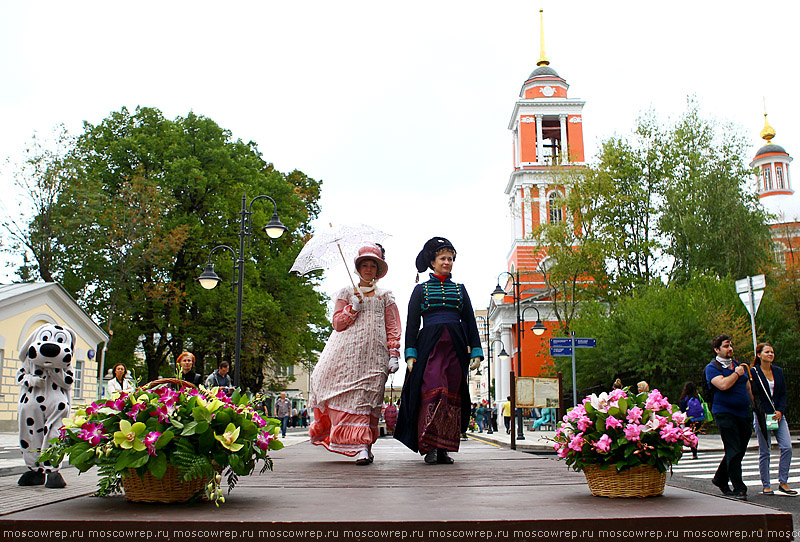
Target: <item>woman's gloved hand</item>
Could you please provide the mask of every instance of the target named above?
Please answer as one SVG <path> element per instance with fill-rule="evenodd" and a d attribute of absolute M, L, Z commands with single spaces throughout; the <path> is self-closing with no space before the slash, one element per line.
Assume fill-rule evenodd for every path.
<path fill-rule="evenodd" d="M 474 370 L 480 367 L 481 358 L 479 357 L 473 357 L 470 362 L 469 367 L 470 370 Z"/>
<path fill-rule="evenodd" d="M 356 294 L 352 294 L 349 299 L 350 304 L 353 310 L 353 311 L 357 312 L 359 311 L 361 307 L 361 303 L 362 299 L 357 295 Z"/>
<path fill-rule="evenodd" d="M 393 356 L 394 357 L 390 357 L 388 369 L 389 367 L 389 373 L 395 373 L 399 368 L 399 360 L 398 358 Z"/>
<path fill-rule="evenodd" d="M 416 362 L 416 358 L 407 358 L 407 366 L 409 371 L 412 371 L 413 367 Z"/>

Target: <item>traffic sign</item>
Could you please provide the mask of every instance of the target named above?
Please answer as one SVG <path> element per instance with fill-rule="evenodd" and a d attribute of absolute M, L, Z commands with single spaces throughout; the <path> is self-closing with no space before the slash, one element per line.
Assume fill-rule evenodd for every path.
<path fill-rule="evenodd" d="M 735 284 L 737 293 L 741 293 L 748 292 L 750 288 L 749 280 L 752 280 L 752 289 L 755 290 L 764 289 L 766 284 L 765 281 L 765 275 L 761 274 L 756 276 L 748 277 L 735 281 Z"/>
<path fill-rule="evenodd" d="M 751 301 L 749 292 L 740 293 L 739 296 L 749 313 L 755 316 L 758 310 L 761 300 L 763 296 L 764 290 L 754 290 L 752 293 L 755 305 L 754 309 Z"/>
<path fill-rule="evenodd" d="M 573 356 L 573 349 L 569 347 L 550 347 L 550 356 Z"/>
<path fill-rule="evenodd" d="M 596 347 L 596 339 L 592 338 L 575 338 L 574 346 L 577 348 L 592 348 Z M 550 348 L 561 347 L 571 347 L 573 344 L 571 338 L 550 338 Z"/>

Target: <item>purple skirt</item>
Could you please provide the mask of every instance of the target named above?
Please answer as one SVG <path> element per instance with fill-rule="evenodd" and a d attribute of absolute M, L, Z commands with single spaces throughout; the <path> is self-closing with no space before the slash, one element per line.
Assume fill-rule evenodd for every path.
<path fill-rule="evenodd" d="M 454 452 L 458 452 L 460 441 L 461 398 L 459 393 L 462 379 L 462 372 L 456 352 L 456 347 L 451 338 L 449 331 L 446 327 L 429 355 L 422 380 L 420 409 L 418 419 L 419 453 L 424 454 L 434 449 L 441 449 Z"/>

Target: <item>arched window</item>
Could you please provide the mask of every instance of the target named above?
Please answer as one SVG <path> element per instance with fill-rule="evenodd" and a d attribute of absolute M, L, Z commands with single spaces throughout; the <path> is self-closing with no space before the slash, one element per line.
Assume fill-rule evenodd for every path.
<path fill-rule="evenodd" d="M 779 189 L 784 189 L 783 170 L 782 165 L 776 165 L 776 187 Z"/>
<path fill-rule="evenodd" d="M 769 164 L 763 169 L 764 190 L 766 191 L 772 189 L 772 185 L 771 170 Z"/>
<path fill-rule="evenodd" d="M 553 224 L 558 223 L 563 220 L 563 214 L 561 206 L 561 194 L 557 191 L 552 191 L 548 196 L 549 223 Z"/>

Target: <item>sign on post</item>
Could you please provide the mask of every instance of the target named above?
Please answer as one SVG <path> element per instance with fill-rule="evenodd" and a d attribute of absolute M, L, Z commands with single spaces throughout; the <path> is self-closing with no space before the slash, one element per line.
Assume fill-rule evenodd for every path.
<path fill-rule="evenodd" d="M 574 338 L 574 332 L 571 332 L 571 337 L 567 338 L 550 338 L 550 356 L 571 356 L 572 360 L 573 390 L 573 402 L 577 406 L 577 386 L 575 385 L 576 379 L 575 348 L 596 348 L 596 338 Z"/>
<path fill-rule="evenodd" d="M 552 347 L 551 345 L 550 352 L 550 356 L 571 356 L 573 353 L 573 349 L 570 347 Z"/>
<path fill-rule="evenodd" d="M 749 276 L 743 279 L 737 280 L 735 283 L 736 290 L 750 315 L 754 352 L 756 351 L 757 342 L 755 324 L 755 316 L 758 310 L 763 294 L 766 285 L 765 276 L 763 274 L 755 276 Z"/>

